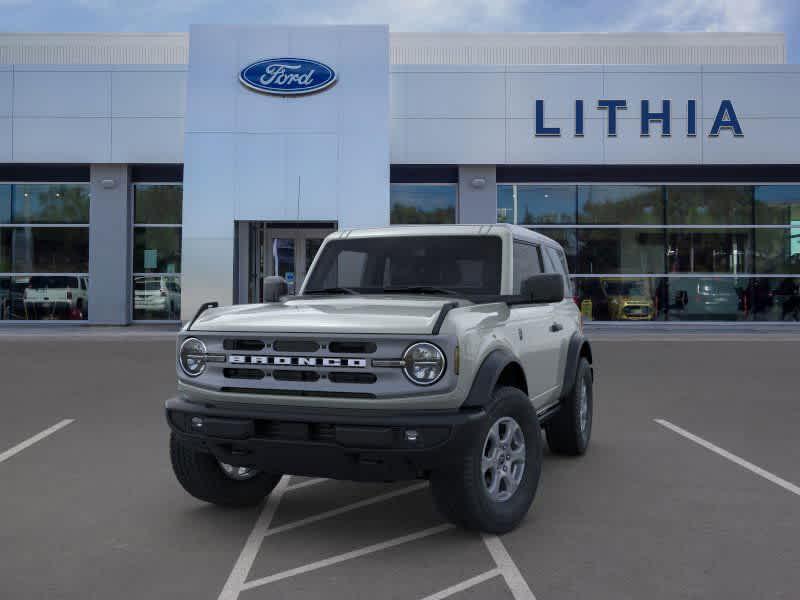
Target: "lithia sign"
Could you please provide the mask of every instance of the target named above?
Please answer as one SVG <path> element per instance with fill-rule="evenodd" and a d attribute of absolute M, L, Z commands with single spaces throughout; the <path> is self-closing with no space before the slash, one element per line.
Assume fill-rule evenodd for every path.
<path fill-rule="evenodd" d="M 640 137 L 649 137 L 652 123 L 660 123 L 661 137 L 670 137 L 672 132 L 671 123 L 671 100 L 664 99 L 661 104 L 661 110 L 657 112 L 651 111 L 649 100 L 641 100 L 640 119 Z M 725 99 L 720 102 L 716 116 L 708 133 L 709 137 L 718 137 L 721 131 L 730 131 L 736 138 L 744 135 L 731 100 Z M 627 101 L 623 99 L 612 100 L 600 99 L 595 109 L 607 112 L 607 137 L 617 137 L 617 112 L 628 109 Z M 535 137 L 561 137 L 561 127 L 546 126 L 544 100 L 538 98 L 535 102 Z M 697 101 L 691 98 L 686 105 L 687 122 L 685 136 L 690 137 L 697 136 Z M 584 101 L 578 98 L 575 102 L 574 136 L 581 138 L 584 134 Z"/>

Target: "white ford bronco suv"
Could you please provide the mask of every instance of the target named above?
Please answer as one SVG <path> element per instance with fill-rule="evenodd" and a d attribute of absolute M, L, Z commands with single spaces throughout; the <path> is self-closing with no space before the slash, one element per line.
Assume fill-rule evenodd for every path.
<path fill-rule="evenodd" d="M 171 462 L 178 480 L 191 495 L 214 504 L 240 506 L 260 503 L 285 474 L 373 481 L 429 478 L 435 503 L 447 519 L 468 528 L 497 533 L 509 531 L 525 517 L 534 497 L 542 470 L 542 427 L 552 452 L 579 456 L 586 451 L 592 427 L 592 352 L 582 333 L 580 313 L 572 298 L 564 251 L 556 242 L 520 226 L 496 225 L 409 226 L 337 231 L 325 239 L 297 296 L 286 296 L 286 283 L 278 277 L 265 281 L 266 304 L 219 307 L 208 302 L 180 332 L 177 344 L 178 395 L 165 403 L 171 434 Z"/>

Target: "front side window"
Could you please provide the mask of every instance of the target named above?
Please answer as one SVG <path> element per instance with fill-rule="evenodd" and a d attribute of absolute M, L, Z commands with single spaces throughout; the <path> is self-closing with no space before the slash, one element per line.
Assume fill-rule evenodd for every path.
<path fill-rule="evenodd" d="M 502 247 L 500 237 L 490 236 L 395 236 L 397 237 L 363 238 L 331 241 L 324 246 L 311 273 L 307 278 L 304 293 L 310 294 L 343 288 L 356 293 L 399 293 L 412 288 L 437 288 L 467 295 L 496 295 L 500 293 Z"/>

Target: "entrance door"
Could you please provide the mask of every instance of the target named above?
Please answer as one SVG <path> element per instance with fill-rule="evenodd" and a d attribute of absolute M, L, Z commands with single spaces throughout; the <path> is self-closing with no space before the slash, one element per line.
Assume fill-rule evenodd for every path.
<path fill-rule="evenodd" d="M 263 302 L 263 277 L 278 275 L 287 280 L 290 295 L 296 293 L 301 287 L 306 274 L 325 237 L 336 229 L 332 224 L 290 224 L 250 223 L 250 245 L 251 249 L 250 264 L 251 281 L 249 287 L 249 302 Z"/>

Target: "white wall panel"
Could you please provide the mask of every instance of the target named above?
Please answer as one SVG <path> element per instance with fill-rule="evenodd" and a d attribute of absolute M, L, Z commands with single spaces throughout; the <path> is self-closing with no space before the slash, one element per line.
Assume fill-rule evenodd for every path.
<path fill-rule="evenodd" d="M 0 162 L 10 162 L 12 159 L 12 120 L 9 118 L 0 117 Z"/>
<path fill-rule="evenodd" d="M 576 99 L 584 99 L 584 113 L 586 117 L 591 117 L 598 98 L 603 97 L 603 80 L 601 71 L 588 71 L 581 70 L 576 72 L 512 72 L 507 75 L 507 94 L 508 116 L 512 118 L 533 118 L 535 114 L 535 99 L 544 99 L 545 123 L 548 127 L 551 118 L 561 118 L 574 117 L 574 104 Z"/>
<path fill-rule="evenodd" d="M 8 117 L 12 115 L 13 99 L 13 74 L 9 66 L 0 66 L 0 117 Z"/>
<path fill-rule="evenodd" d="M 282 134 L 235 134 L 234 188 L 230 191 L 235 203 L 235 219 L 240 220 L 297 220 L 297 204 L 283 201 L 287 198 L 286 155 L 286 136 Z M 252 173 L 258 173 L 258 177 L 253 177 Z"/>
<path fill-rule="evenodd" d="M 239 91 L 238 72 L 244 65 L 239 65 L 236 37 L 227 32 L 228 28 L 212 26 L 193 26 L 191 33 L 192 38 L 186 88 L 186 132 L 217 132 L 232 131 L 235 125 L 235 113 L 233 106 L 237 92 Z"/>
<path fill-rule="evenodd" d="M 109 118 L 31 118 L 15 117 L 13 136 L 13 156 L 15 161 L 24 162 L 73 162 L 78 163 L 111 162 L 111 123 Z"/>
<path fill-rule="evenodd" d="M 604 163 L 609 164 L 701 164 L 702 136 L 690 137 L 686 135 L 687 119 L 671 118 L 672 136 L 663 138 L 660 133 L 660 123 L 651 124 L 649 137 L 640 137 L 640 119 L 620 119 L 617 123 L 617 137 L 607 137 L 604 142 L 605 148 Z"/>
<path fill-rule="evenodd" d="M 185 113 L 186 87 L 186 71 L 115 71 L 111 73 L 112 81 L 112 115 L 116 117 L 182 117 Z"/>
<path fill-rule="evenodd" d="M 430 73 L 414 72 L 406 74 L 405 85 L 407 86 L 405 114 L 394 112 L 395 116 L 457 118 L 502 118 L 505 114 L 505 73 L 457 72 L 438 72 Z"/>
<path fill-rule="evenodd" d="M 734 137 L 730 130 L 722 130 L 717 138 L 707 136 L 714 119 L 703 119 L 702 129 L 703 161 L 707 164 L 797 164 L 800 160 L 800 153 L 797 140 L 800 136 L 800 118 L 783 119 L 779 118 L 761 118 L 748 120 L 741 119 L 744 137 Z"/>
<path fill-rule="evenodd" d="M 377 136 L 365 139 L 363 135 L 346 133 L 339 136 L 338 193 L 338 223 L 340 229 L 349 228 L 384 226 L 389 223 L 389 190 L 390 168 L 388 158 L 388 150 L 385 139 Z M 370 168 L 365 168 L 363 157 L 366 153 L 376 158 Z"/>
<path fill-rule="evenodd" d="M 505 119 L 453 119 L 406 119 L 406 161 L 410 163 L 473 164 L 502 163 L 505 157 Z"/>
<path fill-rule="evenodd" d="M 287 136 L 287 190 L 297 189 L 298 209 L 296 218 L 300 220 L 336 220 L 338 203 L 337 169 L 338 165 L 338 143 L 336 134 L 307 134 Z M 291 203 L 291 196 L 287 194 L 287 204 Z"/>
<path fill-rule="evenodd" d="M 108 116 L 110 112 L 110 71 L 28 71 L 16 70 L 14 80 L 14 115 L 22 117 L 85 117 Z"/>
<path fill-rule="evenodd" d="M 235 137 L 233 133 L 185 133 L 184 167 L 184 182 L 183 237 L 218 238 L 233 234 L 233 227 L 235 199 Z M 187 203 L 187 198 L 191 198 L 191 204 Z"/>
<path fill-rule="evenodd" d="M 112 118 L 112 162 L 119 163 L 178 163 L 183 162 L 183 117 L 171 117 L 153 118 L 141 117 L 139 118 Z"/>
<path fill-rule="evenodd" d="M 702 115 L 713 119 L 716 115 L 722 99 L 732 99 L 735 112 L 740 120 L 749 117 L 800 117 L 800 70 L 783 72 L 761 73 L 756 72 L 734 73 L 703 73 L 703 91 L 705 102 Z"/>
<path fill-rule="evenodd" d="M 671 118 L 687 118 L 687 100 L 692 99 L 697 101 L 697 115 L 700 115 L 702 97 L 701 78 L 698 67 L 697 72 L 690 73 L 665 71 L 667 72 L 607 72 L 604 77 L 605 81 L 605 89 L 603 97 L 607 99 L 626 99 L 628 107 L 624 117 L 640 119 L 642 100 L 649 100 L 649 109 L 650 113 L 661 112 L 663 100 L 670 100 Z M 586 108 L 596 112 L 597 97 Z"/>
<path fill-rule="evenodd" d="M 580 163 L 591 164 L 601 164 L 603 160 L 603 144 L 605 128 L 605 120 L 596 118 L 587 119 L 584 126 L 585 137 L 574 137 L 574 123 L 572 118 L 560 119 L 550 119 L 548 126 L 560 127 L 562 131 L 561 137 L 534 137 L 535 126 L 534 119 L 507 119 L 507 162 L 514 164 L 576 164 Z"/>

